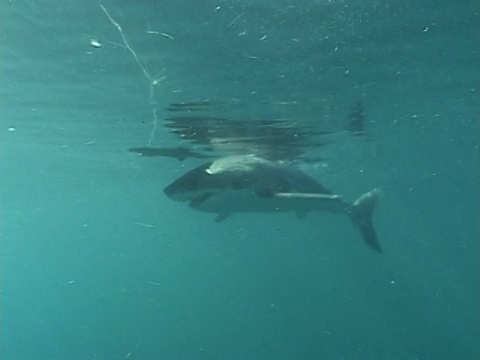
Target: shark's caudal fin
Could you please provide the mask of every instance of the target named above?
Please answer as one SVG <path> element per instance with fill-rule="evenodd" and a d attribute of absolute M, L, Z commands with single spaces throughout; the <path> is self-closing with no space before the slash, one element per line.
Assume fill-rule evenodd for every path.
<path fill-rule="evenodd" d="M 360 196 L 353 204 L 352 219 L 359 228 L 363 239 L 369 247 L 378 252 L 382 252 L 381 246 L 379 242 L 373 225 L 372 218 L 373 211 L 381 193 L 380 189 L 374 189 Z"/>

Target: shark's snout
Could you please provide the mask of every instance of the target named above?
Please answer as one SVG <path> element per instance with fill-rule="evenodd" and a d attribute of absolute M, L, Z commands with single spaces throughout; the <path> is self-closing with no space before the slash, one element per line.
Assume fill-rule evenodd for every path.
<path fill-rule="evenodd" d="M 188 197 L 188 193 L 189 192 L 184 189 L 183 190 L 177 186 L 175 185 L 177 184 L 173 183 L 164 188 L 164 194 L 171 199 L 177 201 L 184 201 L 188 200 L 189 196 Z"/>
<path fill-rule="evenodd" d="M 183 202 L 190 201 L 205 195 L 205 193 L 210 193 L 211 189 L 209 181 L 208 181 L 211 176 L 205 173 L 195 172 L 197 171 L 191 171 L 164 188 L 164 192 L 170 199 Z"/>

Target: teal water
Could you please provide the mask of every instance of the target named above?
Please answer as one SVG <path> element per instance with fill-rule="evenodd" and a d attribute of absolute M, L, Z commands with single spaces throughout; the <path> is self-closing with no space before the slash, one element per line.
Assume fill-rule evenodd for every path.
<path fill-rule="evenodd" d="M 290 1 L 105 1 L 103 5 L 118 24 L 148 75 L 144 73 L 97 1 L 3 1 L 0 7 L 1 342 L 1 359 L 476 359 L 480 356 L 479 249 L 479 46 L 480 14 L 476 1 Z M 163 127 L 167 104 L 207 99 L 219 105 L 209 115 L 242 118 L 277 116 L 345 118 L 352 103 L 362 100 L 368 120 L 369 141 L 340 134 L 337 142 L 317 152 L 327 160 L 323 166 L 301 165 L 303 170 L 349 200 L 378 185 L 385 191 L 373 219 L 385 253 L 378 255 L 363 245 L 354 227 L 342 216 L 312 214 L 298 221 L 294 215 L 238 215 L 217 224 L 213 215 L 196 212 L 165 197 L 161 189 L 201 161 L 140 157 L 126 150 L 138 146 L 171 146 L 179 142 Z M 150 97 L 150 79 L 160 80 Z M 90 39 L 95 39 L 104 46 L 92 47 Z"/>

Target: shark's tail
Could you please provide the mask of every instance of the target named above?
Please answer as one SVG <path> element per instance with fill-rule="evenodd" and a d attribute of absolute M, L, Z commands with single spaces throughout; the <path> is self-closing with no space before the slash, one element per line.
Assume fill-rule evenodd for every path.
<path fill-rule="evenodd" d="M 380 189 L 374 189 L 362 195 L 353 203 L 352 218 L 353 222 L 358 226 L 364 241 L 369 247 L 378 252 L 382 252 L 381 246 L 379 242 L 373 225 L 372 218 L 373 211 L 381 193 Z"/>

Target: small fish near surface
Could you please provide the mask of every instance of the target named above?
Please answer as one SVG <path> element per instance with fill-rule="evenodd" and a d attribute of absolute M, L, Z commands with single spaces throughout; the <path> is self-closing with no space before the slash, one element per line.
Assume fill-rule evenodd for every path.
<path fill-rule="evenodd" d="M 334 194 L 314 179 L 298 169 L 287 165 L 271 161 L 252 155 L 240 155 L 221 158 L 204 164 L 186 173 L 165 188 L 164 193 L 170 198 L 177 201 L 188 202 L 191 208 L 198 211 L 215 213 L 217 222 L 224 220 L 234 213 L 271 213 L 294 212 L 299 219 L 310 212 L 319 211 L 326 211 L 346 214 L 358 228 L 364 241 L 369 247 L 377 252 L 382 252 L 372 221 L 372 214 L 380 194 L 380 190 L 374 189 L 362 195 L 351 204 L 345 201 L 338 195 Z"/>

